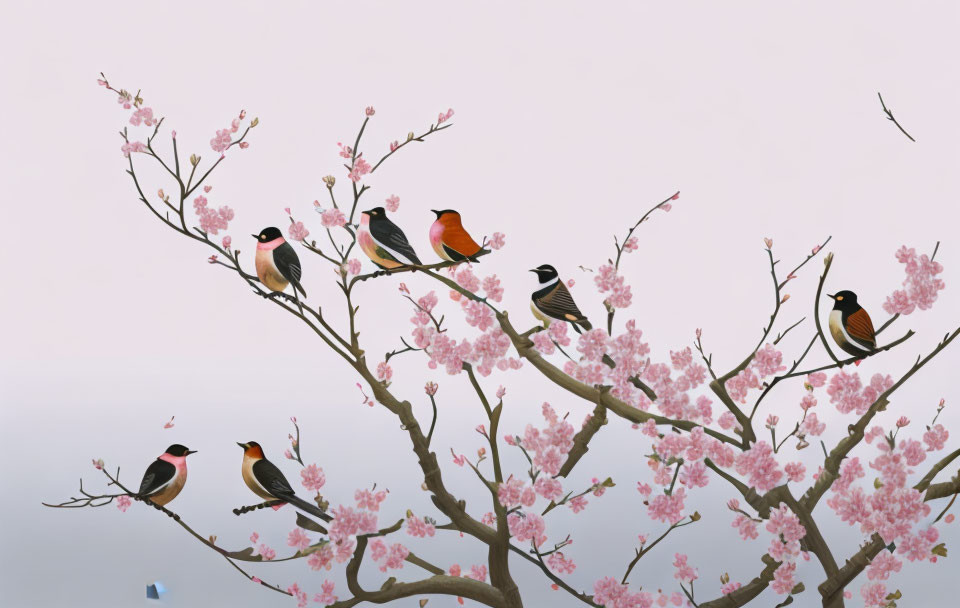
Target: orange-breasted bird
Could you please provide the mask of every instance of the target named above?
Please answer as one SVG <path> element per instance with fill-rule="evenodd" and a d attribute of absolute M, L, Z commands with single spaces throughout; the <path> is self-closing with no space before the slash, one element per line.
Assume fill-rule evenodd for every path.
<path fill-rule="evenodd" d="M 593 327 L 576 305 L 567 287 L 560 279 L 557 271 L 553 266 L 545 264 L 530 270 L 538 275 L 539 288 L 531 295 L 531 309 L 535 317 L 544 323 L 544 327 L 549 327 L 551 320 L 565 321 L 571 323 L 577 332 L 581 333 L 581 327 L 589 331 Z"/>
<path fill-rule="evenodd" d="M 854 356 L 861 357 L 871 353 L 876 347 L 876 334 L 870 317 L 857 301 L 857 295 L 851 291 L 844 290 L 832 295 L 826 294 L 836 302 L 829 316 L 829 327 L 832 337 L 842 350 Z"/>
<path fill-rule="evenodd" d="M 256 442 L 251 442 L 237 444 L 244 449 L 242 465 L 242 477 L 247 487 L 258 496 L 267 500 L 279 500 L 293 505 L 297 508 L 329 522 L 333 518 L 316 506 L 296 496 L 292 488 L 280 470 L 265 457 L 262 447 Z"/>
<path fill-rule="evenodd" d="M 447 261 L 458 262 L 468 259 L 474 262 L 478 261 L 474 256 L 481 251 L 481 247 L 474 240 L 462 225 L 460 214 L 454 210 L 448 209 L 444 210 L 431 210 L 437 217 L 429 232 L 430 243 L 438 256 Z"/>
<path fill-rule="evenodd" d="M 378 207 L 362 212 L 360 227 L 358 233 L 358 241 L 362 250 L 380 269 L 391 269 L 411 265 L 418 265 L 422 264 L 403 232 L 399 227 L 386 217 L 386 210 L 382 207 Z"/>
<path fill-rule="evenodd" d="M 257 240 L 257 248 L 255 258 L 255 265 L 258 278 L 269 290 L 282 293 L 288 284 L 292 284 L 294 289 L 294 296 L 299 292 L 305 299 L 306 293 L 300 283 L 302 273 L 299 257 L 291 245 L 285 241 L 279 229 L 275 227 L 263 228 L 259 235 L 253 235 Z"/>
<path fill-rule="evenodd" d="M 147 468 L 138 491 L 133 497 L 139 499 L 148 499 L 153 503 L 159 506 L 165 505 L 172 501 L 181 491 L 185 484 L 187 477 L 186 456 L 197 452 L 179 444 L 173 444 L 151 464 Z"/>

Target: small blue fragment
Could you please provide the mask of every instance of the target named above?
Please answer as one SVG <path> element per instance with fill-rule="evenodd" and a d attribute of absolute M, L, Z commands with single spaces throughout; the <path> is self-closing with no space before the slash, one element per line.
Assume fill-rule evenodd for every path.
<path fill-rule="evenodd" d="M 154 583 L 146 586 L 146 597 L 149 599 L 160 599 L 160 595 L 166 592 L 165 586 L 161 582 L 157 581 Z"/>

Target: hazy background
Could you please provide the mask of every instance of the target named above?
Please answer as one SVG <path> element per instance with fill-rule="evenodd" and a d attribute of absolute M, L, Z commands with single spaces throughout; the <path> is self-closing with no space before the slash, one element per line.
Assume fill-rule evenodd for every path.
<path fill-rule="evenodd" d="M 504 231 L 508 247 L 481 262 L 480 274 L 498 273 L 507 289 L 505 304 L 518 328 L 529 327 L 530 268 L 547 261 L 578 282 L 573 294 L 587 314 L 600 316 L 600 299 L 580 264 L 596 269 L 613 252 L 612 240 L 652 204 L 681 189 L 680 201 L 640 231 L 640 249 L 625 259 L 635 315 L 659 358 L 690 343 L 698 326 L 720 369 L 737 364 L 755 342 L 772 304 L 763 237 L 772 237 L 785 271 L 828 235 L 836 257 L 828 289 L 854 288 L 879 325 L 883 299 L 904 277 L 892 254 L 902 243 L 930 252 L 938 238 L 948 286 L 934 310 L 902 319 L 880 342 L 914 329 L 919 333 L 899 350 L 860 366 L 860 374 L 900 373 L 958 323 L 960 260 L 956 231 L 958 137 L 957 6 L 953 3 L 750 3 L 481 4 L 362 2 L 260 4 L 245 2 L 28 5 L 6 2 L 0 33 L 3 67 L 2 128 L 4 297 L 0 301 L 4 347 L 0 355 L 3 522 L 0 532 L 0 603 L 10 606 L 126 606 L 144 603 L 144 584 L 160 579 L 169 587 L 163 605 L 289 606 L 290 599 L 245 581 L 227 563 L 150 509 L 48 510 L 39 504 L 73 496 L 82 475 L 91 489 L 104 488 L 89 459 L 102 457 L 134 486 L 148 463 L 174 441 L 199 450 L 190 460 L 190 481 L 173 506 L 202 534 L 218 534 L 220 545 L 241 549 L 254 529 L 284 556 L 291 511 L 231 515 L 229 509 L 254 501 L 239 479 L 239 441 L 258 439 L 292 479 L 297 467 L 282 458 L 291 414 L 300 417 L 305 460 L 325 467 L 329 499 L 350 504 L 354 489 L 377 483 L 392 490 L 380 522 L 395 522 L 408 509 L 435 516 L 406 438 L 390 414 L 362 406 L 353 374 L 292 318 L 266 305 L 223 268 L 206 264 L 207 251 L 167 230 L 136 201 L 116 133 L 130 116 L 94 81 L 102 69 L 114 85 L 137 91 L 178 133 L 182 153 L 214 158 L 207 141 L 242 108 L 261 118 L 247 151 L 233 150 L 212 179 L 211 204 L 232 206 L 238 214 L 229 232 L 249 263 L 253 231 L 287 222 L 284 206 L 322 235 L 310 201 L 327 196 L 320 177 L 333 173 L 341 201 L 349 191 L 335 142 L 352 142 L 367 104 L 378 109 L 363 139 L 372 159 L 411 130 L 419 132 L 450 106 L 456 110 L 455 127 L 402 150 L 368 181 L 365 209 L 395 193 L 402 199 L 396 219 L 424 258 L 433 259 L 426 236 L 433 208 L 458 207 L 475 235 Z M 576 517 L 565 510 L 547 519 L 552 542 L 573 532 L 574 586 L 587 590 L 602 575 L 621 576 L 638 533 L 660 534 L 643 512 L 634 484 L 647 476 L 648 442 L 617 418 L 597 439 L 567 487 L 584 488 L 594 476 L 612 475 L 619 485 Z M 730 526 L 728 485 L 715 481 L 690 502 L 706 516 L 645 558 L 632 576 L 633 585 L 674 590 L 672 553 L 685 550 L 700 570 L 697 599 L 715 598 L 723 571 L 744 583 L 759 572 L 768 536 L 743 544 Z M 423 382 L 438 380 L 441 415 L 435 445 L 448 483 L 478 515 L 489 509 L 472 473 L 449 463 L 449 446 L 470 454 L 481 444 L 473 429 L 483 414 L 462 378 L 426 370 L 422 356 L 395 358 L 396 390 L 426 416 Z M 881 424 L 908 414 L 918 434 L 943 396 L 955 448 L 960 402 L 955 386 L 960 346 L 952 346 L 897 393 Z M 521 432 L 546 399 L 579 422 L 590 407 L 555 390 L 528 367 L 484 380 L 485 388 L 508 387 L 503 432 Z M 409 330 L 409 309 L 390 279 L 366 285 L 359 296 L 362 334 L 370 353 L 390 351 Z M 951 606 L 957 533 L 956 524 L 941 527 L 952 557 L 935 566 L 909 566 L 893 582 L 908 606 Z M 782 344 L 789 359 L 808 341 L 818 259 L 789 288 L 782 326 L 807 315 L 809 321 Z M 481 563 L 480 547 L 444 532 L 430 543 L 402 541 L 440 566 Z M 302 251 L 307 290 L 342 327 L 341 299 L 322 261 Z M 513 569 L 529 606 L 578 604 L 517 560 Z M 325 578 L 299 562 L 250 569 L 283 587 L 297 580 L 313 595 Z M 824 504 L 817 513 L 840 561 L 856 550 L 860 534 L 835 520 Z M 802 388 L 788 384 L 765 403 L 785 421 L 795 420 Z M 815 605 L 822 571 L 813 561 L 800 567 L 807 589 L 796 605 Z M 833 445 L 848 422 L 823 400 L 818 410 Z M 877 90 L 918 143 L 908 141 L 881 113 Z M 143 168 L 146 194 L 171 184 Z M 420 276 L 403 278 L 417 295 L 436 287 Z M 812 473 L 819 459 L 814 448 L 801 453 Z M 376 589 L 383 576 L 371 570 L 363 583 Z M 430 606 L 455 606 L 453 598 L 434 598 Z M 457 328 L 461 316 L 444 300 Z M 777 603 L 770 592 L 757 605 Z"/>

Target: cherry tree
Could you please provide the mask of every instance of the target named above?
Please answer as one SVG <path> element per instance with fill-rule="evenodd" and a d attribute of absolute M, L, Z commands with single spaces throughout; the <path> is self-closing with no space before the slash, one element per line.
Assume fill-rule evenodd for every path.
<path fill-rule="evenodd" d="M 858 366 L 867 359 L 873 364 L 915 335 L 911 330 L 860 357 L 839 357 L 822 327 L 822 297 L 834 257 L 825 250 L 829 237 L 800 257 L 784 275 L 771 239 L 763 239 L 771 277 L 771 313 L 756 344 L 731 370 L 715 367 L 705 331 L 697 328 L 691 344 L 673 349 L 649 345 L 637 320 L 621 318 L 634 297 L 621 267 L 638 247 L 638 230 L 679 201 L 679 191 L 659 202 L 614 240 L 615 252 L 594 272 L 594 287 L 604 296 L 603 326 L 575 334 L 565 322 L 519 329 L 501 304 L 506 286 L 468 260 L 363 272 L 358 245 L 358 206 L 370 187 L 363 182 L 394 155 L 452 126 L 453 110 L 442 111 L 432 125 L 382 146 L 380 154 L 360 144 L 375 110 L 368 107 L 353 145 L 338 144 L 342 175 L 325 177 L 324 202 L 314 201 L 320 222 L 296 220 L 288 208 L 287 237 L 331 266 L 330 279 L 309 289 L 342 295 L 343 310 L 331 311 L 262 286 L 228 233 L 235 211 L 213 203 L 211 178 L 218 165 L 245 148 L 258 120 L 241 111 L 211 137 L 212 163 L 193 153 L 184 159 L 174 131 L 162 132 L 164 120 L 140 97 L 101 78 L 98 83 L 114 96 L 125 120 L 120 152 L 138 199 L 165 228 L 210 249 L 209 263 L 223 267 L 270 307 L 295 317 L 354 373 L 362 402 L 399 421 L 420 470 L 408 480 L 428 492 L 436 512 L 391 516 L 386 491 L 361 487 L 351 496 L 323 496 L 326 471 L 303 460 L 297 419 L 285 457 L 302 467 L 300 483 L 333 518 L 328 526 L 299 513 L 282 558 L 253 531 L 245 548 L 230 550 L 191 528 L 177 513 L 159 506 L 173 521 L 255 583 L 291 597 L 301 608 L 311 603 L 341 607 L 413 597 L 448 596 L 502 608 L 523 606 L 522 591 L 511 569 L 519 560 L 533 566 L 553 588 L 591 607 L 630 608 L 681 605 L 717 608 L 747 605 L 769 587 L 785 606 L 801 593 L 818 593 L 823 606 L 895 606 L 901 595 L 894 582 L 905 561 L 936 563 L 948 554 L 939 532 L 960 490 L 960 472 L 946 479 L 960 450 L 946 451 L 950 433 L 938 419 L 946 403 L 931 404 L 927 425 L 901 416 L 891 429 L 873 423 L 876 416 L 891 407 L 893 394 L 956 339 L 958 327 L 907 369 L 861 376 Z M 591 572 L 571 546 L 578 531 L 551 524 L 551 514 L 562 508 L 579 514 L 615 486 L 613 479 L 579 477 L 578 465 L 607 424 L 628 424 L 649 454 L 629 486 L 637 516 L 623 521 L 637 537 L 636 549 L 619 572 Z M 665 548 L 677 529 L 704 524 L 701 514 L 687 507 L 688 498 L 710 484 L 719 484 L 730 494 L 724 518 L 711 521 L 744 540 L 764 539 L 755 578 L 736 582 L 716 564 L 698 564 L 679 548 Z M 427 381 L 422 395 L 396 395 L 391 361 L 397 356 L 420 357 L 428 369 L 464 379 L 476 395 L 479 446 L 468 453 L 434 451 L 439 385 Z M 876 330 L 881 336 L 901 318 L 931 308 L 944 286 L 936 256 L 902 246 L 894 255 L 904 266 L 904 279 L 882 307 L 889 316 Z M 369 292 L 382 299 L 393 291 L 410 308 L 410 320 L 395 350 L 374 358 L 361 341 L 359 302 Z M 505 386 L 516 373 L 563 389 L 565 402 L 538 404 L 539 417 L 522 428 L 501 428 L 501 415 L 510 400 Z M 404 538 L 430 538 L 455 533 L 487 549 L 485 563 L 436 564 L 406 547 Z M 810 293 L 811 321 L 781 322 L 788 283 L 817 264 L 823 262 L 815 295 Z M 118 493 L 82 493 L 57 507 L 131 506 L 131 489 L 99 459 L 94 465 Z M 630 583 L 637 564 L 651 553 L 672 563 L 675 575 L 655 592 Z M 249 565 L 301 559 L 306 583 L 273 584 L 248 571 Z M 489 494 L 485 506 L 470 505 L 450 491 L 444 476 L 469 475 Z M 864 538 L 857 548 L 824 537 L 819 522 L 831 516 L 857 528 Z M 812 334 L 803 350 L 788 356 L 777 347 L 787 334 L 805 328 Z M 150 162 L 162 169 L 163 181 L 155 190 L 143 183 L 137 168 Z M 846 428 L 827 428 L 816 410 L 831 407 L 850 420 Z M 364 561 L 387 576 L 381 584 L 364 587 L 359 576 Z M 497 231 L 486 238 L 479 256 L 497 254 L 507 239 Z M 347 589 L 312 573 L 344 567 Z M 807 449 L 823 453 L 816 470 L 808 471 L 798 454 Z M 819 574 L 801 581 L 797 564 L 815 559 Z M 430 420 L 415 417 L 412 400 L 430 401 Z M 823 365 L 806 364 L 811 353 L 822 350 L 830 359 Z M 408 274 L 429 287 L 414 292 L 401 279 Z M 458 335 L 447 318 L 461 314 L 467 330 Z M 270 501 L 233 510 L 238 515 L 278 504 Z M 400 200 L 391 194 L 383 204 L 394 213 Z M 771 406 L 773 391 L 788 408 Z M 498 389 L 486 386 L 497 375 Z"/>

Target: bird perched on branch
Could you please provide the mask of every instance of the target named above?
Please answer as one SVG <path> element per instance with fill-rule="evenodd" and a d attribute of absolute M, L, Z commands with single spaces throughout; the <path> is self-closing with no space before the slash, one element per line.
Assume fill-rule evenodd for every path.
<path fill-rule="evenodd" d="M 297 508 L 329 522 L 333 518 L 318 507 L 296 496 L 292 488 L 280 470 L 272 463 L 266 459 L 262 447 L 256 442 L 238 443 L 244 450 L 242 465 L 242 477 L 247 486 L 258 496 L 268 501 L 273 500 L 279 500 L 293 505 Z"/>
<path fill-rule="evenodd" d="M 876 334 L 870 317 L 867 313 L 858 303 L 856 294 L 851 291 L 845 290 L 832 295 L 826 294 L 836 302 L 829 316 L 829 327 L 831 335 L 841 349 L 853 356 L 860 357 L 866 356 L 876 349 Z"/>
<path fill-rule="evenodd" d="M 447 261 L 458 262 L 468 259 L 473 262 L 478 262 L 476 255 L 482 249 L 462 226 L 461 217 L 457 211 L 448 209 L 444 210 L 431 210 L 437 217 L 429 232 L 430 243 L 438 256 Z"/>
<path fill-rule="evenodd" d="M 259 235 L 253 235 L 257 240 L 257 248 L 255 258 L 255 265 L 258 278 L 267 288 L 274 292 L 283 292 L 288 284 L 292 284 L 295 296 L 299 293 L 306 299 L 306 293 L 300 282 L 302 273 L 299 257 L 291 245 L 285 241 L 280 230 L 275 227 L 267 227 L 262 230 Z"/>
<path fill-rule="evenodd" d="M 179 444 L 173 444 L 151 464 L 147 467 L 138 491 L 133 497 L 137 499 L 146 499 L 158 506 L 164 506 L 173 500 L 181 491 L 185 484 L 187 477 L 186 456 L 197 452 Z"/>
<path fill-rule="evenodd" d="M 362 250 L 380 269 L 392 269 L 412 265 L 418 266 L 422 264 L 416 253 L 399 227 L 386 217 L 386 210 L 382 207 L 377 207 L 372 209 L 362 212 L 360 228 L 357 237 Z"/>
<path fill-rule="evenodd" d="M 553 266 L 545 264 L 529 271 L 537 274 L 539 285 L 538 289 L 533 292 L 531 299 L 531 309 L 535 317 L 544 323 L 544 327 L 549 327 L 552 320 L 557 320 L 570 322 L 578 333 L 582 333 L 581 328 L 589 331 L 593 327 L 576 305 L 567 287 L 560 279 L 557 271 Z"/>

